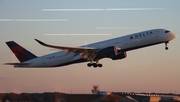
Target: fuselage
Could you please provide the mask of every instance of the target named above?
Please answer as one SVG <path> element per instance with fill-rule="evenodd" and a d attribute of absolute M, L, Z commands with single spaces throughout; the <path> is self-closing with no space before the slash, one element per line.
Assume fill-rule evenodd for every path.
<path fill-rule="evenodd" d="M 103 49 L 110 46 L 114 46 L 120 48 L 122 52 L 123 51 L 127 51 L 134 50 L 140 48 L 149 46 L 162 43 L 168 42 L 176 37 L 176 35 L 169 31 L 165 29 L 152 29 L 154 30 L 149 30 L 132 34 L 130 34 L 116 38 L 111 39 L 94 43 L 82 46 L 80 47 L 89 47 L 97 49 Z M 73 54 L 75 53 L 68 53 L 63 51 L 59 51 L 59 52 L 48 54 L 22 63 L 31 63 L 28 65 L 23 67 L 54 67 L 55 67 L 67 65 L 71 64 L 84 62 L 89 61 L 78 55 Z M 17 65 L 14 67 L 22 67 Z"/>

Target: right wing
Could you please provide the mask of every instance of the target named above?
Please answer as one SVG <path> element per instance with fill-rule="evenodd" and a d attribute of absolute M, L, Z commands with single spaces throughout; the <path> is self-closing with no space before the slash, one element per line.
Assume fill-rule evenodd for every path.
<path fill-rule="evenodd" d="M 86 59 L 91 61 L 96 57 L 98 49 L 91 48 L 87 47 L 72 47 L 58 46 L 50 45 L 43 42 L 39 40 L 35 39 L 38 43 L 44 46 L 48 47 L 62 50 L 66 52 L 71 53 L 72 52 L 76 54 L 73 56 L 79 55 Z"/>

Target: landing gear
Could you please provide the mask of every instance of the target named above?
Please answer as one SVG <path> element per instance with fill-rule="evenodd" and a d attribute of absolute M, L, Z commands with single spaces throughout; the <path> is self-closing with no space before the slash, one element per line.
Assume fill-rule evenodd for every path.
<path fill-rule="evenodd" d="M 92 66 L 92 63 L 88 63 L 87 66 L 90 67 Z"/>
<path fill-rule="evenodd" d="M 88 63 L 87 66 L 89 67 L 93 66 L 95 68 L 100 67 L 101 69 L 102 65 L 103 64 L 95 63 Z"/>
<path fill-rule="evenodd" d="M 165 42 L 165 49 L 168 50 L 167 44 L 170 42 Z"/>
<path fill-rule="evenodd" d="M 168 50 L 168 47 L 165 47 L 166 50 Z"/>

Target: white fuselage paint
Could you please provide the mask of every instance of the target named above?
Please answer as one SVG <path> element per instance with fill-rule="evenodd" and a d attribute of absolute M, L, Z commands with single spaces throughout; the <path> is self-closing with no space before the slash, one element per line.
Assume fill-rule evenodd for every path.
<path fill-rule="evenodd" d="M 90 47 L 98 49 L 102 49 L 107 47 L 110 46 L 114 46 L 118 47 L 122 50 L 128 51 L 131 50 L 139 48 L 144 47 L 161 43 L 167 42 L 175 38 L 177 36 L 171 32 L 165 33 L 166 29 L 152 29 L 154 30 L 150 30 L 137 33 L 131 34 L 124 36 L 112 39 L 99 42 L 91 44 L 85 45 L 86 47 Z M 23 67 L 48 67 L 59 66 L 63 66 L 63 64 L 70 62 L 75 61 L 83 58 L 79 55 L 75 55 L 74 53 L 67 53 L 63 51 L 58 51 L 60 52 L 57 52 L 42 56 L 25 62 L 23 63 L 31 63 L 28 65 Z M 21 67 L 23 66 L 17 66 L 17 65 L 14 67 Z"/>

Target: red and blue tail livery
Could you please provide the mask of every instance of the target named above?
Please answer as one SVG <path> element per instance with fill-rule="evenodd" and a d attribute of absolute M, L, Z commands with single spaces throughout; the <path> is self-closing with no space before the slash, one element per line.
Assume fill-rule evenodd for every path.
<path fill-rule="evenodd" d="M 11 50 L 18 59 L 20 62 L 23 62 L 33 59 L 38 57 L 36 56 L 27 50 L 16 43 L 17 42 L 11 41 L 10 41 L 6 42 L 6 43 Z"/>

